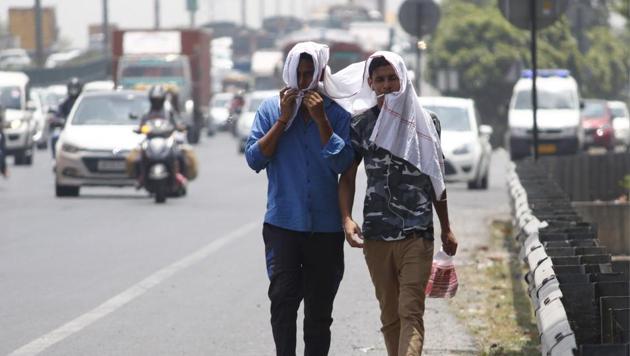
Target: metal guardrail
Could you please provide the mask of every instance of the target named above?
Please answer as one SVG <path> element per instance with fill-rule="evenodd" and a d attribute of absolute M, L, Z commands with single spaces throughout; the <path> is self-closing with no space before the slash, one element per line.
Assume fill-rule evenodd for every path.
<path fill-rule="evenodd" d="M 108 78 L 111 70 L 111 63 L 110 58 L 104 57 L 74 65 L 70 65 L 56 68 L 31 68 L 23 70 L 29 77 L 31 86 L 46 86 L 56 84 L 65 84 L 72 77 L 76 77 L 85 82 L 95 80 L 103 80 Z"/>
<path fill-rule="evenodd" d="M 542 156 L 538 162 L 550 174 L 572 201 L 590 201 L 599 200 L 608 201 L 616 199 L 625 192 L 623 187 L 619 183 L 625 175 L 630 174 L 630 153 L 625 152 L 597 155 L 553 156 Z"/>
<path fill-rule="evenodd" d="M 630 355 L 630 328 L 628 324 L 630 297 L 630 263 L 613 263 L 606 247 L 600 246 L 595 225 L 582 220 L 572 207 L 569 199 L 557 183 L 550 178 L 545 168 L 530 161 L 522 161 L 518 166 L 511 162 L 508 171 L 508 184 L 515 236 L 522 246 L 520 256 L 530 271 L 524 276 L 528 286 L 528 293 L 535 312 L 540 338 L 542 355 Z"/>

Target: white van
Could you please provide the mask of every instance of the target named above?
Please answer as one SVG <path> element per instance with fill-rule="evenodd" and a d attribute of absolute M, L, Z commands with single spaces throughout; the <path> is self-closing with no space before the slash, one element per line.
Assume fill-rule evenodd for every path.
<path fill-rule="evenodd" d="M 14 161 L 16 165 L 31 165 L 33 160 L 34 136 L 36 132 L 36 124 L 32 114 L 33 108 L 33 104 L 28 101 L 28 87 L 29 79 L 27 75 L 21 72 L 0 72 L 0 105 L 5 109 L 4 122 L 4 134 L 6 138 L 6 149 L 8 154 L 14 156 Z"/>
<path fill-rule="evenodd" d="M 581 150 L 584 140 L 584 131 L 582 127 L 578 86 L 568 70 L 562 69 L 543 70 L 537 71 L 537 99 L 538 153 L 542 155 L 547 154 L 576 154 Z M 532 70 L 524 70 L 521 77 L 515 85 L 509 107 L 508 118 L 507 144 L 512 160 L 519 159 L 531 155 L 532 151 L 533 131 L 532 88 Z"/>

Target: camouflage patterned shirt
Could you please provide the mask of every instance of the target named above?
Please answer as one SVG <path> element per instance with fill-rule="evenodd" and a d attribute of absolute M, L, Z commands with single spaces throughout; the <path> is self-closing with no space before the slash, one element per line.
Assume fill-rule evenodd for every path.
<path fill-rule="evenodd" d="M 429 176 L 420 172 L 415 166 L 393 155 L 388 151 L 377 146 L 369 140 L 379 114 L 379 108 L 376 106 L 352 118 L 351 130 L 351 141 L 355 154 L 355 158 L 359 161 L 363 159 L 367 177 L 367 186 L 363 214 L 363 234 L 365 239 L 392 241 L 404 239 L 409 233 L 416 233 L 424 238 L 433 240 L 433 222 L 432 205 L 433 189 Z"/>

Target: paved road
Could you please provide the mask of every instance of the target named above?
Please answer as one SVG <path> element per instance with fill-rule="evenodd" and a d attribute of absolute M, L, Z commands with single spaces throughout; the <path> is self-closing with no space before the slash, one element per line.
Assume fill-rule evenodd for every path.
<path fill-rule="evenodd" d="M 49 152 L 38 152 L 33 167 L 11 167 L 11 178 L 0 183 L 0 355 L 18 350 L 27 354 L 66 355 L 270 355 L 274 354 L 269 322 L 267 288 L 261 232 L 266 193 L 266 180 L 264 174 L 256 174 L 247 168 L 242 155 L 236 153 L 236 144 L 228 134 L 219 134 L 197 146 L 200 163 L 200 176 L 191 184 L 187 198 L 169 200 L 163 205 L 157 205 L 143 193 L 130 188 L 85 188 L 79 198 L 55 199 Z M 386 355 L 379 331 L 378 310 L 361 251 L 346 247 L 346 271 L 335 306 L 331 355 Z M 461 261 L 465 261 L 466 250 L 484 242 L 489 217 L 507 212 L 507 205 L 503 177 L 506 154 L 495 153 L 490 190 L 469 192 L 463 185 L 449 185 L 449 201 L 452 218 L 463 248 Z M 426 354 L 474 354 L 476 349 L 472 339 L 448 311 L 445 301 L 429 301 L 427 308 Z M 364 190 L 362 178 L 357 191 Z M 358 195 L 356 207 L 362 206 Z"/>

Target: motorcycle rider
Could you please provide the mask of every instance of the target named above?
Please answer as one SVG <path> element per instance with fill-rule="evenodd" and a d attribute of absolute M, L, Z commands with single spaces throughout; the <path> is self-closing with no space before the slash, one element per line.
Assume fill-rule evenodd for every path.
<path fill-rule="evenodd" d="M 81 93 L 83 88 L 83 84 L 77 77 L 73 77 L 67 84 L 67 96 L 65 100 L 60 104 L 58 112 L 58 116 L 63 119 L 62 123 L 55 123 L 58 125 L 64 126 L 63 125 L 74 105 L 74 104 Z M 53 160 L 55 157 L 55 145 L 58 140 L 59 136 L 59 131 L 55 130 L 51 136 L 51 143 Z"/>
<path fill-rule="evenodd" d="M 150 120 L 153 119 L 168 119 L 173 126 L 177 128 L 178 126 L 174 113 L 170 110 L 166 111 L 165 105 L 167 97 L 167 90 L 161 85 L 153 85 L 149 90 L 149 95 L 150 107 L 149 112 L 144 115 L 141 119 L 140 124 L 140 128 Z"/>
<path fill-rule="evenodd" d="M 180 126 L 175 118 L 175 115 L 172 110 L 167 110 L 165 106 L 166 100 L 169 92 L 161 85 L 154 85 L 149 90 L 149 94 L 150 108 L 148 113 L 147 113 L 141 118 L 139 126 L 139 132 L 145 124 L 151 120 L 156 119 L 168 119 L 175 129 L 180 127 Z M 187 168 L 184 155 L 179 147 L 176 151 L 179 170 L 177 179 L 180 184 L 185 185 Z M 139 187 L 142 186 L 142 165 L 138 161 L 139 169 L 137 170 L 139 177 Z M 179 140 L 175 140 L 180 144 Z"/>

